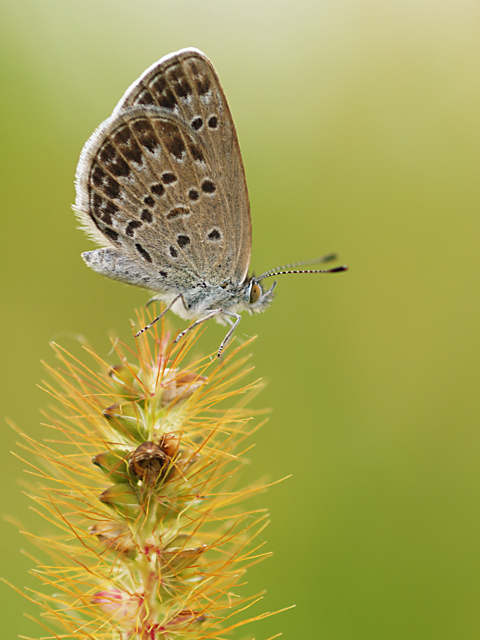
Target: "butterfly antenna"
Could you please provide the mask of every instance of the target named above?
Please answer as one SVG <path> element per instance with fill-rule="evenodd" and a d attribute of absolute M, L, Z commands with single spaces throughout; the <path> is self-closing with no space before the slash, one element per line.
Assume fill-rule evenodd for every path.
<path fill-rule="evenodd" d="M 299 262 L 283 265 L 265 272 L 256 278 L 257 282 L 265 278 L 273 276 L 294 273 L 333 273 L 345 271 L 349 268 L 345 265 L 344 265 L 330 269 L 322 270 L 290 270 L 290 268 L 310 264 L 319 264 L 332 261 L 338 258 L 337 254 L 333 253 L 312 260 Z"/>

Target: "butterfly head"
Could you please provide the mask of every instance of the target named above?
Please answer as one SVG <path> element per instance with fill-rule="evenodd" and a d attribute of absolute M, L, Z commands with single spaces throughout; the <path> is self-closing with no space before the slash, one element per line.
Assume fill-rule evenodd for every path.
<path fill-rule="evenodd" d="M 247 282 L 244 291 L 244 301 L 248 310 L 252 313 L 259 313 L 265 310 L 271 303 L 274 296 L 273 292 L 278 281 L 274 281 L 273 285 L 268 290 L 264 291 L 259 283 L 258 279 L 253 275 Z"/>

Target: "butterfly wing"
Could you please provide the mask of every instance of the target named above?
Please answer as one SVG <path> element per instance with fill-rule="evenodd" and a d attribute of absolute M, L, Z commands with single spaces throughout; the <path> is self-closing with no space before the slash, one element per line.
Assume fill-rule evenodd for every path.
<path fill-rule="evenodd" d="M 228 241 L 234 251 L 234 270 L 229 274 L 235 282 L 243 282 L 247 274 L 250 260 L 252 236 L 248 195 L 243 164 L 234 123 L 220 81 L 210 60 L 198 49 L 188 48 L 165 56 L 144 72 L 140 78 L 129 87 L 113 112 L 114 115 L 129 107 L 136 105 L 155 106 L 175 115 L 194 130 L 208 152 L 208 157 L 215 170 L 215 179 L 222 184 L 227 197 L 223 215 L 228 235 Z"/>
<path fill-rule="evenodd" d="M 105 275 L 162 292 L 185 291 L 201 282 L 220 284 L 227 279 L 242 282 L 248 269 L 251 243 L 250 215 L 242 163 L 234 127 L 223 92 L 211 64 L 200 52 L 186 50 L 163 59 L 148 70 L 127 92 L 109 119 L 100 126 L 84 147 L 77 170 L 77 191 L 76 210 L 84 226 L 99 243 L 110 248 L 107 253 L 99 253 L 96 262 L 107 254 L 110 260 L 102 266 Z M 150 87 L 149 94 L 157 88 L 155 104 L 147 104 L 145 87 Z M 112 256 L 120 259 L 112 261 L 123 267 L 109 274 Z M 136 264 L 135 276 L 126 267 L 130 264 Z M 165 106 L 162 96 L 169 99 L 172 109 Z M 195 117 L 202 120 L 202 126 L 194 123 Z M 139 271 L 144 275 L 137 283 Z M 160 85 L 165 87 L 162 95 Z"/>

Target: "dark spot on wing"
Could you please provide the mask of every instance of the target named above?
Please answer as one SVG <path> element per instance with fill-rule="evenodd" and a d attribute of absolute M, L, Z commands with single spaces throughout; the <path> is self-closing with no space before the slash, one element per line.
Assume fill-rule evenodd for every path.
<path fill-rule="evenodd" d="M 91 173 L 91 180 L 94 185 L 98 187 L 101 186 L 106 175 L 104 171 L 97 164 L 97 167 L 96 165 Z"/>
<path fill-rule="evenodd" d="M 179 235 L 177 238 L 177 244 L 178 244 L 180 248 L 182 248 L 189 244 L 190 244 L 190 237 L 185 235 Z"/>
<path fill-rule="evenodd" d="M 164 93 L 160 95 L 158 100 L 160 105 L 165 108 L 171 109 L 173 110 L 177 104 L 177 101 L 173 93 L 170 88 L 167 88 Z"/>
<path fill-rule="evenodd" d="M 136 245 L 135 243 L 135 247 L 141 256 L 146 260 L 151 263 L 152 261 L 151 257 L 147 250 L 144 249 L 143 246 L 137 243 Z"/>
<path fill-rule="evenodd" d="M 141 212 L 141 217 L 142 221 L 146 222 L 151 223 L 153 218 L 151 212 L 147 209 L 143 209 Z"/>
<path fill-rule="evenodd" d="M 130 221 L 125 230 L 126 235 L 130 237 L 134 237 L 134 230 L 142 226 L 142 222 L 140 221 Z"/>
<path fill-rule="evenodd" d="M 151 185 L 150 190 L 154 195 L 161 196 L 165 193 L 165 189 L 163 185 L 160 183 L 155 184 Z"/>
<path fill-rule="evenodd" d="M 125 160 L 116 149 L 110 140 L 106 140 L 99 151 L 98 156 L 100 162 L 105 165 L 105 167 L 109 172 L 118 177 L 127 177 L 130 173 L 130 169 L 127 162 Z"/>
<path fill-rule="evenodd" d="M 126 123 L 120 126 L 115 132 L 112 138 L 114 143 L 117 147 L 123 157 L 127 160 L 132 161 L 140 165 L 143 161 L 143 153 L 133 133 L 130 129 L 128 124 Z"/>
<path fill-rule="evenodd" d="M 203 121 L 201 117 L 197 117 L 192 120 L 191 125 L 194 130 L 199 130 L 203 125 Z"/>
<path fill-rule="evenodd" d="M 188 196 L 190 200 L 195 201 L 199 199 L 199 193 L 195 188 L 194 190 L 193 188 L 188 191 Z"/>
<path fill-rule="evenodd" d="M 191 143 L 189 145 L 189 150 L 194 160 L 198 162 L 204 162 L 204 156 L 199 146 Z"/>
<path fill-rule="evenodd" d="M 101 206 L 102 208 L 103 201 L 102 197 L 98 194 L 97 193 L 93 193 L 92 202 L 92 208 L 95 215 L 99 217 L 102 215 L 102 211 Z"/>
<path fill-rule="evenodd" d="M 215 116 L 211 116 L 208 121 L 208 124 L 209 128 L 214 129 L 216 129 L 218 126 L 218 118 Z"/>
<path fill-rule="evenodd" d="M 119 240 L 118 239 L 118 233 L 116 232 L 112 229 L 108 227 L 106 227 L 103 229 L 103 233 L 112 240 L 115 241 Z"/>
<path fill-rule="evenodd" d="M 148 89 L 142 89 L 142 91 L 140 92 L 135 100 L 135 104 L 148 105 L 156 105 L 155 100 L 151 93 Z"/>
<path fill-rule="evenodd" d="M 209 232 L 207 237 L 211 240 L 213 241 L 217 241 L 220 240 L 221 236 L 221 235 L 218 229 L 214 228 L 213 230 Z"/>
<path fill-rule="evenodd" d="M 91 206 L 93 214 L 96 218 L 103 220 L 104 224 L 111 225 L 112 223 L 112 216 L 118 213 L 118 208 L 113 203 L 102 198 L 102 196 L 97 193 L 93 192 L 91 195 Z"/>
<path fill-rule="evenodd" d="M 102 220 L 108 225 L 112 225 L 112 216 L 118 213 L 118 209 L 113 203 L 103 201 L 101 209 L 102 213 L 101 214 Z"/>
<path fill-rule="evenodd" d="M 112 144 L 107 140 L 103 145 L 98 154 L 99 158 L 102 163 L 108 163 L 115 159 L 116 154 L 115 150 Z"/>
<path fill-rule="evenodd" d="M 164 184 L 171 184 L 177 181 L 177 178 L 173 173 L 169 172 L 164 172 L 161 177 L 162 180 Z"/>
<path fill-rule="evenodd" d="M 208 77 L 206 76 L 200 76 L 195 79 L 195 83 L 196 85 L 197 91 L 200 95 L 204 95 L 208 93 L 210 89 L 210 81 Z"/>
<path fill-rule="evenodd" d="M 178 256 L 178 252 L 177 251 L 173 245 L 171 245 L 169 249 L 170 253 L 170 255 L 174 258 L 176 258 Z"/>
<path fill-rule="evenodd" d="M 130 175 L 131 171 L 129 166 L 125 159 L 119 156 L 118 155 L 114 162 L 108 165 L 108 168 L 111 173 L 118 177 L 127 177 Z"/>
<path fill-rule="evenodd" d="M 174 156 L 179 160 L 181 160 L 186 151 L 186 147 L 181 135 L 177 132 L 171 136 L 171 138 L 166 141 L 166 146 L 170 153 Z"/>
<path fill-rule="evenodd" d="M 104 204 L 103 208 L 104 212 L 109 214 L 111 215 L 115 215 L 119 210 L 117 206 L 116 206 L 111 202 L 105 202 L 102 204 Z"/>
<path fill-rule="evenodd" d="M 168 273 L 166 271 L 160 270 L 159 273 L 162 277 L 166 278 L 168 275 Z"/>
<path fill-rule="evenodd" d="M 155 203 L 154 199 L 150 196 L 146 196 L 144 199 L 144 203 L 149 206 L 153 206 Z"/>
<path fill-rule="evenodd" d="M 160 145 L 160 143 L 151 124 L 147 118 L 143 117 L 133 121 L 132 127 L 141 145 L 153 153 Z"/>
<path fill-rule="evenodd" d="M 201 186 L 203 192 L 210 194 L 214 193 L 216 191 L 216 187 L 213 181 L 206 179 L 208 180 L 204 180 Z"/>
<path fill-rule="evenodd" d="M 166 217 L 169 221 L 170 220 L 177 217 L 181 215 L 188 215 L 191 211 L 186 207 L 182 205 L 178 205 L 170 210 L 167 214 Z"/>
<path fill-rule="evenodd" d="M 172 91 L 169 87 L 166 80 L 163 76 L 159 76 L 151 83 L 150 88 L 156 96 L 156 100 L 159 105 L 164 108 L 173 110 L 177 105 L 177 101 Z"/>
<path fill-rule="evenodd" d="M 115 199 L 120 195 L 120 186 L 112 176 L 107 176 L 106 180 L 104 184 L 103 189 L 104 193 L 110 198 Z"/>
<path fill-rule="evenodd" d="M 176 67 L 171 68 L 169 76 L 169 80 L 171 81 L 175 93 L 178 97 L 185 98 L 189 96 L 192 92 L 191 87 L 187 79 L 180 66 L 180 64 Z"/>

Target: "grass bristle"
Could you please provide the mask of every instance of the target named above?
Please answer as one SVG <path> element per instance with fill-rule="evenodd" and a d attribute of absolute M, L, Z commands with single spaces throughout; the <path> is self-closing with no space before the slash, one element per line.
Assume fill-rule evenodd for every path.
<path fill-rule="evenodd" d="M 23 433 L 23 447 L 31 481 L 27 489 L 34 502 L 34 508 L 47 522 L 48 535 L 25 534 L 51 558 L 31 571 L 41 584 L 26 590 L 26 596 L 41 604 L 40 626 L 48 633 L 41 638 L 72 638 L 102 640 L 139 640 L 220 639 L 237 627 L 272 614 L 249 617 L 245 612 L 262 596 L 241 596 L 246 569 L 268 556 L 260 536 L 268 522 L 268 512 L 243 506 L 245 499 L 265 488 L 262 483 L 243 487 L 239 476 L 249 448 L 248 438 L 262 423 L 262 418 L 245 407 L 262 383 L 252 378 L 247 343 L 236 348 L 231 344 L 222 358 L 194 356 L 199 332 L 192 332 L 176 345 L 160 321 L 137 338 L 133 349 L 115 337 L 112 341 L 111 365 L 83 346 L 88 366 L 57 344 L 52 345 L 59 362 L 58 368 L 47 367 L 52 381 L 41 385 L 54 400 L 47 417 L 50 437 L 39 443 Z M 138 327 L 149 322 L 144 311 L 139 312 Z"/>

